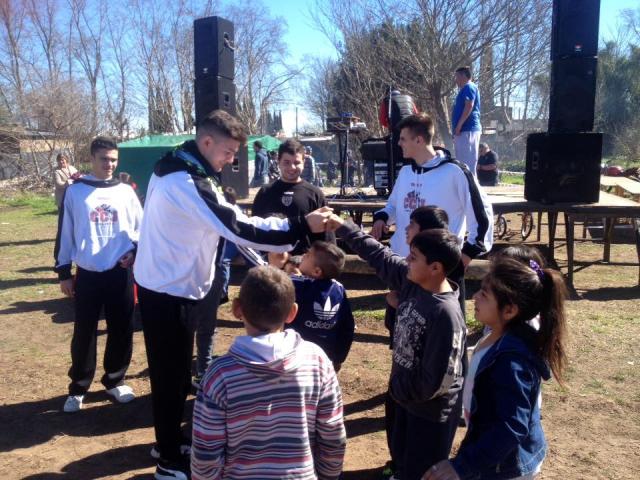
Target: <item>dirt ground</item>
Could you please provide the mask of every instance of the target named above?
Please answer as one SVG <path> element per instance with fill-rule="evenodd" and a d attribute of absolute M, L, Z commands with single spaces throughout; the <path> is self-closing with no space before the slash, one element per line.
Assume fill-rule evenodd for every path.
<path fill-rule="evenodd" d="M 136 391 L 137 399 L 128 405 L 113 405 L 99 385 L 100 366 L 83 410 L 73 415 L 60 412 L 67 392 L 70 341 L 73 327 L 72 302 L 62 297 L 51 269 L 56 217 L 44 208 L 0 206 L 0 438 L 0 471 L 6 479 L 92 479 L 96 478 L 151 479 L 154 463 L 149 454 L 153 441 L 149 387 L 142 331 L 135 331 L 133 360 L 126 380 Z M 570 314 L 570 367 L 565 390 L 553 382 L 544 386 L 543 422 L 550 448 L 541 479 L 636 479 L 640 477 L 640 347 L 640 296 L 635 247 L 628 245 L 614 245 L 612 259 L 627 265 L 588 264 L 601 256 L 602 245 L 587 243 L 576 246 L 579 271 L 575 275 L 576 290 L 568 306 Z M 349 436 L 344 479 L 377 479 L 387 458 L 383 401 L 390 364 L 386 330 L 382 324 L 383 286 L 370 277 L 344 277 L 359 325 L 354 345 L 339 377 L 344 396 L 346 425 Z M 242 332 L 240 323 L 232 319 L 228 308 L 223 308 L 215 343 L 216 354 L 224 353 L 235 336 Z M 101 321 L 98 350 L 100 359 L 104 348 L 104 325 Z M 565 272 L 565 249 L 557 250 L 558 265 Z M 461 427 L 455 445 L 465 433 Z M 188 410 L 192 408 L 193 397 L 189 399 Z M 510 217 L 513 226 L 518 217 Z"/>

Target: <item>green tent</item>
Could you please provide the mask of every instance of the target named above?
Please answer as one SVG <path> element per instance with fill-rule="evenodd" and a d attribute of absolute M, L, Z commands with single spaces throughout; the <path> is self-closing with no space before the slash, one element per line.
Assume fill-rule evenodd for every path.
<path fill-rule="evenodd" d="M 130 174 L 133 181 L 138 185 L 138 194 L 143 197 L 146 196 L 147 187 L 155 164 L 164 154 L 185 142 L 194 138 L 194 135 L 150 135 L 123 142 L 118 145 L 119 155 L 118 172 L 126 172 Z"/>
<path fill-rule="evenodd" d="M 265 149 L 269 151 L 273 150 L 277 150 L 279 146 L 282 142 L 276 138 L 268 135 L 253 135 L 249 136 L 248 143 L 248 152 L 249 162 L 253 162 L 255 159 L 255 152 L 253 148 L 253 143 L 256 141 L 260 141 Z"/>
<path fill-rule="evenodd" d="M 173 149 L 186 141 L 194 139 L 194 135 L 150 135 L 119 143 L 119 161 L 118 172 L 126 172 L 130 174 L 133 181 L 137 184 L 139 196 L 146 196 L 149 180 L 156 162 L 168 151 Z M 253 149 L 253 142 L 259 140 L 267 150 L 277 149 L 281 142 L 277 139 L 270 136 L 254 135 L 249 137 L 248 143 L 249 171 L 253 171 L 252 165 L 255 158 L 255 153 Z M 248 179 L 251 180 L 251 174 Z"/>

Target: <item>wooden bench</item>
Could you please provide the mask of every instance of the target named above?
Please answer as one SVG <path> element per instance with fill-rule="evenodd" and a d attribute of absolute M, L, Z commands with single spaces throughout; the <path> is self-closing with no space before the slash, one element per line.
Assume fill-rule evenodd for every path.
<path fill-rule="evenodd" d="M 375 275 L 375 271 L 366 262 L 356 255 L 352 254 L 348 254 L 346 257 L 345 266 L 343 272 L 351 274 Z M 465 279 L 474 280 L 480 280 L 487 274 L 489 267 L 489 261 L 481 259 L 473 259 L 469 265 L 465 273 Z"/>
<path fill-rule="evenodd" d="M 345 266 L 342 273 L 364 275 L 375 275 L 375 270 L 372 268 L 363 260 L 358 256 L 354 254 L 347 254 L 345 260 Z M 471 280 L 480 280 L 487 274 L 489 267 L 489 261 L 481 259 L 472 260 L 467 269 L 465 274 L 465 278 Z M 239 255 L 232 260 L 232 266 L 242 267 L 247 265 L 243 255 Z"/>
<path fill-rule="evenodd" d="M 613 193 L 621 197 L 629 197 L 636 202 L 640 201 L 640 182 L 631 179 L 626 177 L 621 177 L 601 176 L 601 186 L 606 187 L 609 189 L 613 188 Z"/>

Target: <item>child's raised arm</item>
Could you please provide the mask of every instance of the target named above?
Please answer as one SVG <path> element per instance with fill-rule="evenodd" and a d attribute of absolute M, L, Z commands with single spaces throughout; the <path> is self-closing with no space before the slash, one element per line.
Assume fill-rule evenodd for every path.
<path fill-rule="evenodd" d="M 402 257 L 393 253 L 390 248 L 386 247 L 369 235 L 360 230 L 359 227 L 351 222 L 346 222 L 340 217 L 333 215 L 328 222 L 328 229 L 337 228 L 336 235 L 340 238 L 353 250 L 372 267 L 376 270 L 376 274 L 380 278 L 393 290 L 400 290 L 407 281 L 408 266 L 406 260 Z"/>

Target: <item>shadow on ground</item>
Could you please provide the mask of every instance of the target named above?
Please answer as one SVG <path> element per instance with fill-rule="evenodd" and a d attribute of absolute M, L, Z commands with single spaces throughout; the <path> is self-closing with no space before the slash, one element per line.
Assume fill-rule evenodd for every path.
<path fill-rule="evenodd" d="M 0 290 L 6 290 L 14 288 L 31 287 L 41 285 L 46 285 L 57 284 L 58 280 L 52 277 L 48 278 L 28 278 L 23 278 L 0 280 Z"/>
<path fill-rule="evenodd" d="M 604 302 L 614 300 L 633 300 L 640 299 L 640 286 L 635 286 L 631 287 L 605 287 L 597 289 L 582 291 L 579 292 L 580 298 L 587 300 Z"/>
<path fill-rule="evenodd" d="M 379 417 L 363 417 L 355 419 L 347 419 L 344 421 L 347 434 L 347 438 L 352 438 L 385 430 L 385 416 Z"/>
<path fill-rule="evenodd" d="M 65 323 L 72 322 L 74 318 L 74 308 L 73 301 L 63 297 L 59 298 L 37 301 L 18 301 L 13 303 L 7 308 L 0 310 L 0 315 L 4 314 L 9 315 L 34 312 L 41 313 L 48 316 L 51 316 L 53 323 Z"/>
<path fill-rule="evenodd" d="M 3 433 L 0 437 L 0 453 L 22 448 L 27 448 L 45 443 L 57 436 L 94 437 L 152 426 L 150 395 L 139 397 L 127 404 L 110 403 L 103 406 L 92 408 L 92 404 L 106 400 L 109 396 L 104 391 L 90 392 L 85 396 L 85 409 L 71 415 L 62 411 L 66 395 L 35 401 L 0 406 L 0 423 Z M 90 478 L 89 476 L 73 475 L 70 478 Z M 109 462 L 100 465 L 105 469 Z"/>
<path fill-rule="evenodd" d="M 381 405 L 384 405 L 386 396 L 386 393 L 382 393 L 368 399 L 360 400 L 350 403 L 344 406 L 344 417 L 358 413 L 364 411 L 370 410 Z"/>
<path fill-rule="evenodd" d="M 34 245 L 38 245 L 44 243 L 54 242 L 56 240 L 53 238 L 38 239 L 20 240 L 5 242 L 0 242 L 0 248 L 4 247 L 27 246 Z"/>
<path fill-rule="evenodd" d="M 152 446 L 151 443 L 131 446 L 116 448 L 80 459 L 70 463 L 62 468 L 62 473 L 45 472 L 28 476 L 22 478 L 30 480 L 39 480 L 63 478 L 74 479 L 107 478 L 116 475 L 120 475 L 133 470 L 151 467 L 155 464 L 154 460 L 150 457 L 149 452 Z M 132 478 L 149 479 L 153 477 L 150 475 L 139 475 Z M 100 472 L 98 477 L 96 472 Z"/>
<path fill-rule="evenodd" d="M 382 478 L 382 468 L 374 468 L 372 469 L 366 469 L 350 471 L 344 471 L 341 476 L 341 480 L 377 480 Z"/>

